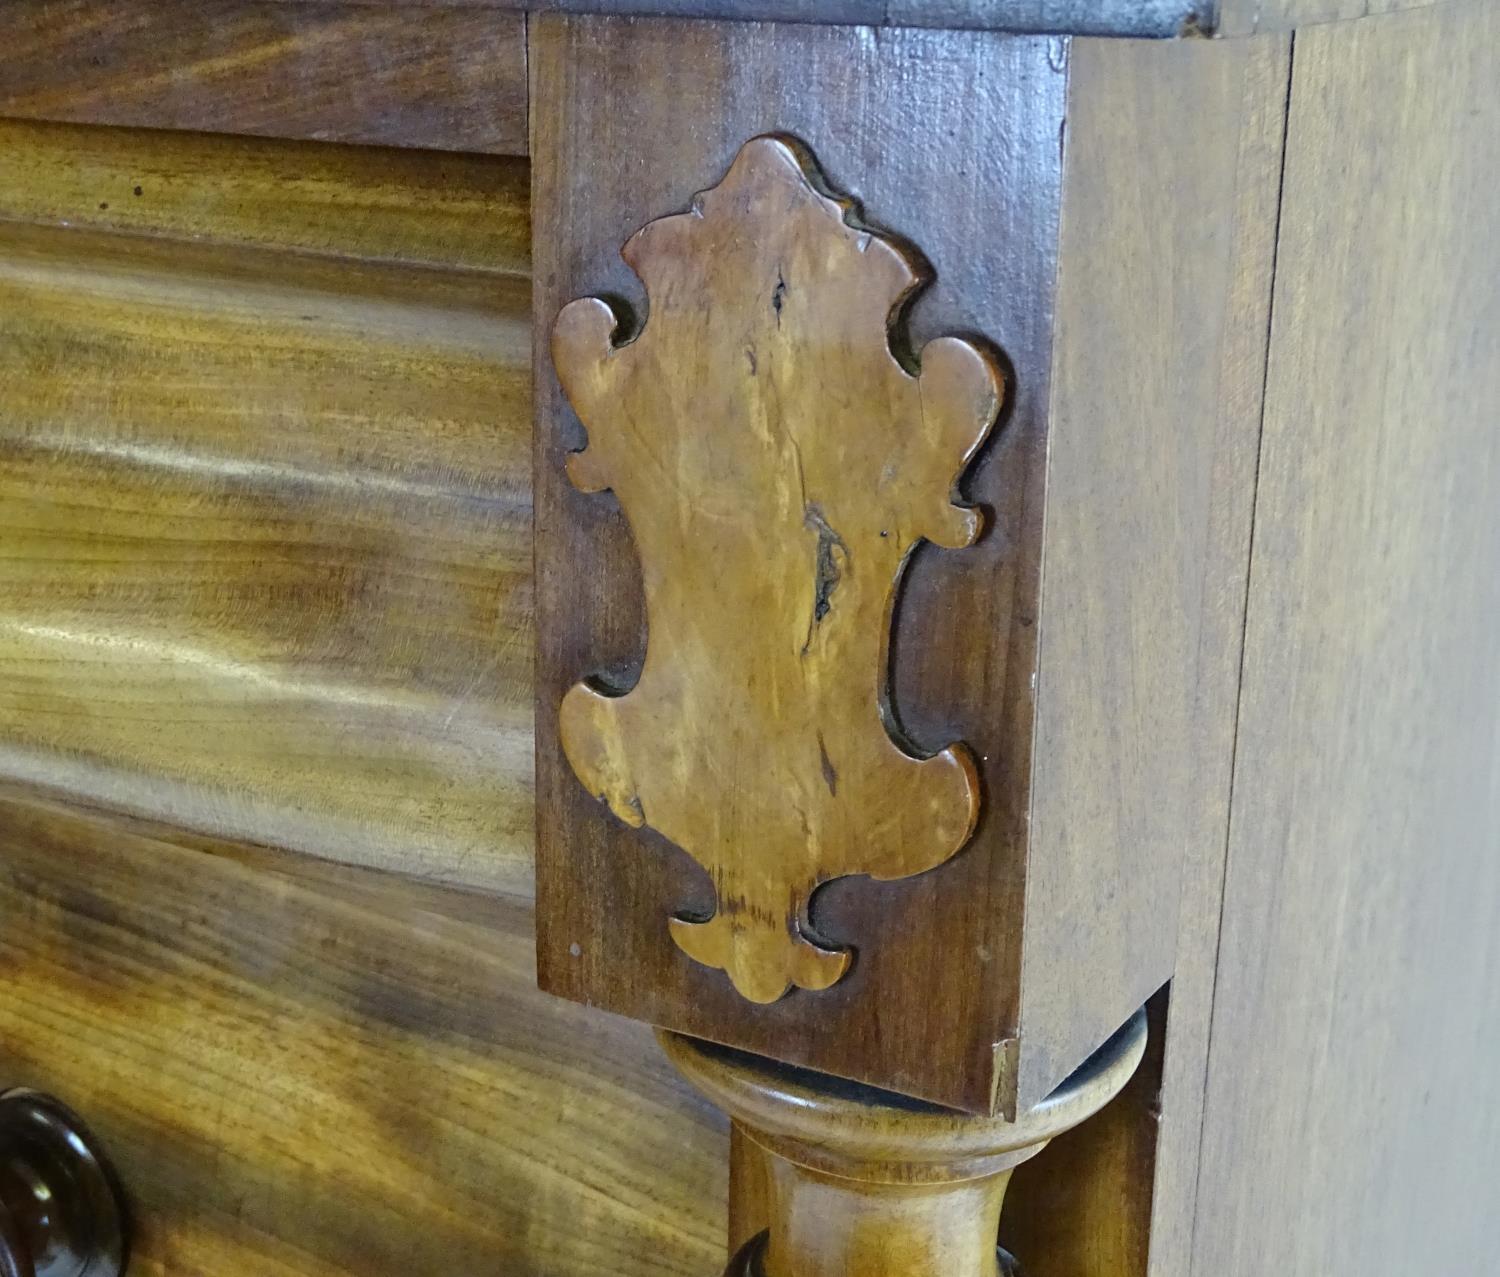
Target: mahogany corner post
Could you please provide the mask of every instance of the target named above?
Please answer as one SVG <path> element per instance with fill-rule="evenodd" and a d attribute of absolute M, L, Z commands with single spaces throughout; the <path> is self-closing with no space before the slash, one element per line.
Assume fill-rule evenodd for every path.
<path fill-rule="evenodd" d="M 769 1241 L 737 1262 L 757 1277 L 991 1274 L 1008 1172 L 1124 1087 L 1144 1049 L 1140 1010 L 1175 976 L 1178 902 L 1226 825 L 1235 685 L 1247 562 L 1288 40 L 1139 42 L 1000 33 L 551 15 L 529 23 L 535 268 L 538 976 L 544 989 L 659 1026 L 677 1066 L 735 1117 L 738 1144 L 765 1154 Z M 1146 1277 L 1158 1123 L 1145 1102 L 1139 1132 L 1065 1164 L 1124 1220 L 1100 1272 Z M 1036 1238 L 1020 1258 L 1037 1277 L 1081 1270 Z M 860 1141 L 873 1126 L 897 1141 L 874 1159 Z M 1188 985 L 1172 1011 L 1201 1016 L 1201 990 Z M 689 1040 L 719 1043 L 775 1065 L 703 1051 Z M 1213 143 L 1180 145 L 1187 120 Z"/>

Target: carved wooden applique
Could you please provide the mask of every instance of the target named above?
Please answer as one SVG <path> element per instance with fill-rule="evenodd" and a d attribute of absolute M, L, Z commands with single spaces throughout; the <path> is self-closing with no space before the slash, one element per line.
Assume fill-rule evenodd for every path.
<path fill-rule="evenodd" d="M 914 263 L 893 243 L 846 222 L 846 206 L 820 193 L 809 160 L 789 141 L 765 136 L 746 143 L 720 185 L 699 195 L 691 211 L 649 223 L 622 250 L 648 291 L 649 317 L 640 335 L 617 346 L 618 317 L 602 299 L 578 299 L 560 312 L 553 338 L 554 365 L 590 439 L 569 461 L 569 478 L 583 491 L 615 490 L 641 555 L 648 630 L 645 664 L 636 686 L 622 695 L 598 685 L 575 685 L 561 704 L 561 744 L 579 779 L 629 825 L 650 825 L 708 869 L 717 890 L 717 912 L 707 920 L 672 919 L 675 942 L 696 961 L 725 970 L 742 996 L 764 1004 L 792 987 L 826 989 L 846 971 L 850 955 L 819 943 L 806 920 L 810 896 L 821 882 L 851 873 L 898 879 L 936 867 L 964 846 L 979 814 L 977 771 L 962 744 L 919 759 L 900 746 L 887 692 L 893 607 L 903 566 L 921 537 L 954 549 L 971 543 L 981 526 L 977 512 L 954 504 L 957 477 L 997 419 L 1004 381 L 992 357 L 960 338 L 938 338 L 921 351 L 920 376 L 910 375 L 891 352 L 891 323 L 921 281 Z"/>

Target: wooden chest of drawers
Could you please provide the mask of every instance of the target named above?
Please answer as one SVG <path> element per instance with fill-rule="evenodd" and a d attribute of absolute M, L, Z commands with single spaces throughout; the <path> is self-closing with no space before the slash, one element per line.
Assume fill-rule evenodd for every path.
<path fill-rule="evenodd" d="M 587 1277 L 730 1272 L 775 1277 L 992 1277 L 996 1237 L 1032 1277 L 1484 1276 L 1500 1197 L 1500 947 L 1500 418 L 1500 8 L 1486 0 L 1423 4 L 778 0 L 11 2 L 0 52 L 0 1084 L 50 1091 L 82 1115 L 119 1173 L 136 1274 Z M 47 1277 L 68 1271 L 14 1186 L 41 1173 L 0 1126 L 0 1243 Z"/>

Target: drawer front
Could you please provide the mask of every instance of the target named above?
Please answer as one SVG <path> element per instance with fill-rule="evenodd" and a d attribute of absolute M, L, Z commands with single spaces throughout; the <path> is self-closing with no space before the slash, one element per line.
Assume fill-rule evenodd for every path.
<path fill-rule="evenodd" d="M 118 1166 L 133 1214 L 133 1274 L 251 1277 L 435 1273 L 551 1277 L 709 1273 L 721 1262 L 727 1139 L 723 1121 L 673 1077 L 644 1027 L 598 1017 L 536 991 L 532 950 L 529 181 L 525 161 L 59 125 L 0 122 L 0 906 L 0 1087 L 36 1086 L 79 1110 Z"/>

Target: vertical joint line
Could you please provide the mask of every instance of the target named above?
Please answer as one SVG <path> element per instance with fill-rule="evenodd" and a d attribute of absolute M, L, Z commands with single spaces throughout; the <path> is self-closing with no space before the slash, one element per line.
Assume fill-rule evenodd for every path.
<path fill-rule="evenodd" d="M 1239 755 L 1240 723 L 1243 706 L 1250 605 L 1254 573 L 1260 484 L 1264 455 L 1264 438 L 1284 210 L 1296 50 L 1296 34 L 1289 34 L 1280 154 L 1261 376 L 1261 399 L 1256 444 L 1256 462 L 1252 490 L 1244 598 L 1242 613 L 1238 677 L 1236 686 L 1230 759 L 1229 789 L 1224 836 L 1223 870 L 1219 886 L 1218 923 L 1204 1060 L 1203 1102 L 1200 1111 L 1196 1169 L 1193 1188 L 1193 1215 L 1188 1260 L 1188 1273 L 1195 1272 L 1204 1166 L 1204 1140 L 1208 1123 L 1211 1069 L 1224 934 L 1224 913 L 1229 877 Z"/>

